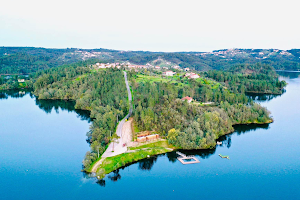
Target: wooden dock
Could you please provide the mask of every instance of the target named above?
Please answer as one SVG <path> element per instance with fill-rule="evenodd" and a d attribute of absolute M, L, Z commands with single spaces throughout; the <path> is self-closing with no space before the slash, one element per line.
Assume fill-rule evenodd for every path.
<path fill-rule="evenodd" d="M 220 154 L 218 155 L 222 158 L 225 158 L 230 159 L 229 156 L 225 156 Z"/>
<path fill-rule="evenodd" d="M 181 157 L 176 158 L 181 162 L 181 163 L 185 165 L 186 164 L 191 164 L 200 163 L 200 162 L 196 157 L 192 155 L 190 156 L 186 156 L 186 155 L 182 153 L 177 151 L 176 153 Z M 191 161 L 186 161 L 189 160 Z"/>

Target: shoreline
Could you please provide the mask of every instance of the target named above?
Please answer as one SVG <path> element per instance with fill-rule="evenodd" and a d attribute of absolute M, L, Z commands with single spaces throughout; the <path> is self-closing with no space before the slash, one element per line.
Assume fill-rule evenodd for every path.
<path fill-rule="evenodd" d="M 101 167 L 101 166 L 104 162 L 106 158 L 101 158 L 102 162 L 97 166 L 96 172 L 90 171 L 84 171 L 87 173 L 94 173 L 96 178 L 101 179 L 102 179 L 108 174 L 114 171 L 123 167 L 125 167 L 138 162 L 138 161 L 146 159 L 152 156 L 155 156 L 163 154 L 177 150 L 192 150 L 190 151 L 197 150 L 203 150 L 216 149 L 217 145 L 216 143 L 214 146 L 209 148 L 189 149 L 183 149 L 179 147 L 167 148 L 163 147 L 161 148 L 165 148 L 165 151 L 151 154 L 150 152 L 154 150 L 154 148 L 150 149 L 150 147 L 147 151 L 147 152 L 143 149 L 138 149 L 134 152 L 126 152 L 122 154 L 113 157 L 109 157 L 109 161 L 116 159 L 119 159 L 115 157 L 127 156 L 137 152 L 150 153 L 151 155 L 148 154 L 143 156 L 138 159 L 133 160 L 126 162 L 118 163 L 110 169 L 105 171 L 105 165 Z M 261 125 L 273 123 L 274 121 L 275 120 L 271 119 L 265 122 L 255 122 L 249 123 L 233 124 L 233 128 L 234 130 L 219 136 L 216 140 L 216 141 L 223 136 L 232 134 L 236 131 L 234 127 L 234 126 L 239 125 L 245 126 L 248 125 Z M 94 165 L 89 169 L 92 169 L 96 166 Z M 140 145 L 140 147 L 144 146 L 149 144 L 144 144 L 146 145 Z M 94 163 L 97 164 L 97 163 L 98 162 Z"/>

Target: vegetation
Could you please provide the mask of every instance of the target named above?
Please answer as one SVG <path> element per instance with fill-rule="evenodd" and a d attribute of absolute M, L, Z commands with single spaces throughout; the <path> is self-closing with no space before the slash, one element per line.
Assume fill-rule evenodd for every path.
<path fill-rule="evenodd" d="M 130 150 L 135 150 L 139 149 L 152 148 L 160 147 L 167 148 L 172 148 L 173 150 L 174 146 L 170 145 L 167 141 L 168 140 L 160 140 L 158 141 L 152 142 L 145 144 L 140 145 L 140 146 L 133 147 L 129 147 Z"/>
<path fill-rule="evenodd" d="M 28 47 L 0 47 L 0 74 L 26 74 L 67 64 L 70 64 L 91 59 L 95 61 L 110 62 L 117 62 L 128 61 L 132 63 L 145 65 L 147 63 L 163 66 L 178 65 L 182 67 L 188 67 L 199 71 L 216 70 L 225 70 L 236 64 L 248 64 L 252 65 L 257 63 L 268 64 L 279 70 L 300 70 L 300 61 L 299 57 L 300 53 L 300 49 L 294 49 L 286 51 L 270 49 L 242 49 L 220 50 L 209 53 L 197 52 L 181 52 L 169 53 L 157 52 L 135 51 L 121 51 L 105 49 L 77 49 L 73 48 L 69 49 L 52 49 Z"/>
<path fill-rule="evenodd" d="M 93 161 L 99 158 L 100 156 L 105 150 L 107 146 L 114 137 L 115 130 L 118 122 L 117 119 L 122 119 L 128 112 L 129 108 L 127 91 L 124 82 L 124 76 L 122 70 L 112 68 L 98 71 L 94 71 L 88 67 L 80 67 L 76 65 L 70 65 L 51 69 L 34 74 L 34 82 L 33 86 L 35 95 L 40 99 L 58 99 L 73 100 L 76 102 L 75 107 L 77 109 L 88 110 L 92 112 L 90 116 L 93 120 L 90 130 L 87 134 L 89 143 L 91 144 L 91 152 L 87 152 L 83 164 L 85 168 L 89 168 Z"/>
<path fill-rule="evenodd" d="M 140 72 L 131 71 L 127 73 L 131 83 L 131 88 L 133 95 L 133 126 L 135 132 L 144 131 L 154 131 L 167 140 L 154 143 L 144 145 L 131 149 L 133 152 L 116 156 L 112 158 L 106 158 L 97 174 L 106 174 L 124 165 L 144 158 L 148 155 L 154 155 L 167 152 L 172 148 L 195 149 L 202 149 L 213 148 L 216 144 L 216 139 L 223 135 L 232 132 L 234 124 L 267 123 L 273 122 L 267 109 L 255 103 L 244 94 L 248 92 L 257 92 L 277 94 L 281 92 L 286 83 L 279 81 L 274 69 L 268 65 L 256 64 L 254 65 L 236 65 L 226 71 L 213 71 L 203 72 L 201 78 L 195 79 L 187 79 L 182 72 L 172 77 L 165 77 L 155 70 L 144 70 Z M 94 119 L 87 135 L 87 140 L 90 144 L 92 150 L 86 153 L 83 165 L 85 170 L 89 171 L 94 163 L 101 158 L 101 154 L 105 151 L 109 143 L 116 139 L 115 131 L 117 126 L 118 120 L 123 118 L 129 111 L 128 98 L 126 87 L 124 81 L 123 69 L 112 68 L 96 70 L 91 67 L 95 60 L 81 62 L 35 72 L 24 78 L 26 82 L 18 81 L 21 75 L 15 75 L 8 79 L 0 76 L 0 89 L 33 88 L 33 94 L 37 96 L 39 100 L 50 99 L 71 100 L 75 102 L 75 108 L 90 111 L 90 117 Z M 180 99 L 188 95 L 194 99 L 194 103 L 189 103 Z M 188 58 L 190 63 L 193 57 L 182 52 L 181 59 Z M 212 106 L 198 106 L 208 102 L 213 102 Z M 145 57 L 147 53 L 137 52 Z M 157 54 L 152 53 L 150 57 L 154 58 Z M 134 55 L 130 53 L 130 59 L 134 59 Z M 118 54 L 112 50 L 111 54 Z M 175 55 L 172 59 L 178 59 Z"/>
<path fill-rule="evenodd" d="M 225 134 L 232 132 L 234 124 L 263 123 L 269 123 L 272 121 L 267 110 L 259 105 L 252 102 L 245 95 L 245 93 L 234 93 L 222 85 L 214 81 L 208 79 L 202 78 L 194 80 L 181 77 L 179 79 L 175 78 L 167 81 L 163 81 L 158 78 L 149 80 L 138 74 L 131 72 L 130 74 L 134 98 L 134 112 L 133 114 L 135 123 L 140 131 L 154 130 L 162 136 L 167 138 L 169 143 L 179 148 L 188 149 L 196 149 L 211 148 L 215 146 L 217 138 Z M 190 96 L 197 101 L 205 102 L 210 101 L 215 102 L 217 106 L 209 107 L 203 107 L 196 104 L 190 104 L 180 99 L 185 96 Z"/>
<path fill-rule="evenodd" d="M 134 152 L 129 153 L 125 153 L 112 157 L 105 158 L 105 159 L 100 166 L 96 174 L 98 177 L 103 178 L 105 174 L 107 174 L 113 171 L 126 165 L 146 158 L 150 156 L 161 154 L 172 151 L 172 150 L 161 147 L 153 147 L 155 148 L 151 148 L 144 150 L 137 150 Z"/>
<path fill-rule="evenodd" d="M 279 81 L 276 73 L 274 69 L 269 65 L 254 64 L 256 65 L 238 65 L 230 68 L 229 72 L 221 71 L 209 71 L 205 73 L 205 76 L 213 79 L 219 82 L 224 83 L 228 87 L 235 93 L 241 93 L 248 92 L 259 93 L 278 94 L 282 94 L 283 89 L 286 85 L 286 81 Z"/>

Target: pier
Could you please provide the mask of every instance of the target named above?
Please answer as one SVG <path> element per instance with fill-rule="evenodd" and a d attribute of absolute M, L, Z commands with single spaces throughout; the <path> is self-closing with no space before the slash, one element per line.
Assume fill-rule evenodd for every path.
<path fill-rule="evenodd" d="M 222 158 L 225 158 L 230 159 L 229 156 L 226 155 L 226 156 L 220 154 L 218 155 Z"/>
<path fill-rule="evenodd" d="M 200 162 L 194 155 L 186 156 L 186 155 L 182 153 L 177 151 L 176 153 L 181 157 L 176 158 L 181 162 L 181 163 L 185 165 L 186 164 L 191 164 L 200 163 Z"/>

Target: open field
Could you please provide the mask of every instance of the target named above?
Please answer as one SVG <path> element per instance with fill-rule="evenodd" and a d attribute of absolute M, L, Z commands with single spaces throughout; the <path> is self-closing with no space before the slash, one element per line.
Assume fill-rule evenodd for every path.
<path fill-rule="evenodd" d="M 144 150 L 137 150 L 133 152 L 127 153 L 125 153 L 112 157 L 105 158 L 102 163 L 98 169 L 96 174 L 98 178 L 102 178 L 107 174 L 111 172 L 128 164 L 144 159 L 150 156 L 161 154 L 172 151 L 171 149 L 162 147 L 157 147 L 155 148 L 151 148 Z"/>

